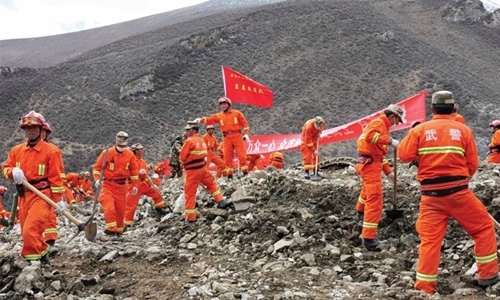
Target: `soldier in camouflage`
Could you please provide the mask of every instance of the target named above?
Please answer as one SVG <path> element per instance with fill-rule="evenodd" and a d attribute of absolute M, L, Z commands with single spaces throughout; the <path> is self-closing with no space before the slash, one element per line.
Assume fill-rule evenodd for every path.
<path fill-rule="evenodd" d="M 177 136 L 171 144 L 170 153 L 170 157 L 169 164 L 171 168 L 171 174 L 170 178 L 182 177 L 182 169 L 180 165 L 179 154 L 186 136 Z"/>

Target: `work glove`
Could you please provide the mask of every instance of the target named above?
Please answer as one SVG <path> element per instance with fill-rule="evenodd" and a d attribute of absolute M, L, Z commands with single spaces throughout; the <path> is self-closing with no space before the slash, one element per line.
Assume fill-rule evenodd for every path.
<path fill-rule="evenodd" d="M 101 185 L 101 181 L 100 180 L 96 180 L 94 183 L 95 188 L 98 189 Z"/>
<path fill-rule="evenodd" d="M 146 170 L 144 169 L 140 169 L 139 172 L 139 174 L 144 175 L 146 174 Z"/>
<path fill-rule="evenodd" d="M 192 122 L 196 123 L 200 123 L 201 122 L 201 118 L 197 118 L 192 121 Z"/>
<path fill-rule="evenodd" d="M 243 137 L 244 141 L 249 142 L 250 140 L 249 135 L 248 134 L 244 134 Z"/>
<path fill-rule="evenodd" d="M 399 144 L 400 143 L 397 139 L 391 138 L 390 145 L 394 147 L 397 147 Z"/>
<path fill-rule="evenodd" d="M 393 172 L 392 172 L 388 174 L 387 173 L 387 177 L 390 183 L 391 182 L 393 185 L 394 183 L 394 181 L 395 177 Z"/>
<path fill-rule="evenodd" d="M 318 150 L 314 150 L 314 154 L 315 156 L 319 156 L 319 151 Z"/>
<path fill-rule="evenodd" d="M 58 214 L 62 214 L 66 209 L 66 204 L 64 200 L 62 200 L 58 202 L 57 203 L 58 208 L 56 209 L 56 213 Z"/>
<path fill-rule="evenodd" d="M 21 168 L 15 167 L 12 171 L 13 178 L 16 184 L 22 184 L 22 183 L 25 178 L 24 173 Z"/>
<path fill-rule="evenodd" d="M 132 189 L 132 195 L 134 196 L 138 194 L 138 188 L 134 186 Z"/>
<path fill-rule="evenodd" d="M 85 192 L 83 188 L 82 188 L 80 189 L 79 190 L 80 195 L 81 194 L 85 194 Z"/>

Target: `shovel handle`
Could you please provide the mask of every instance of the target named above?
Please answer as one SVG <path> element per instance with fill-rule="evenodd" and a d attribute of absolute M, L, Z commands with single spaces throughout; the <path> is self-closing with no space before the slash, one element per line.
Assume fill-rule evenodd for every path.
<path fill-rule="evenodd" d="M 393 197 L 393 208 L 396 209 L 397 203 L 397 147 L 394 147 L 394 152 L 393 150 L 394 155 L 393 160 L 394 168 L 393 166 L 394 177 L 393 188 L 394 186 Z"/>
<path fill-rule="evenodd" d="M 56 209 L 59 209 L 58 205 L 51 199 L 47 196 L 41 192 L 25 180 L 23 180 L 22 184 L 28 189 L 34 193 L 41 198 L 50 205 Z M 72 222 L 78 226 L 82 223 L 68 212 L 69 211 L 65 210 L 61 213 Z M 63 201 L 65 200 L 60 200 Z"/>

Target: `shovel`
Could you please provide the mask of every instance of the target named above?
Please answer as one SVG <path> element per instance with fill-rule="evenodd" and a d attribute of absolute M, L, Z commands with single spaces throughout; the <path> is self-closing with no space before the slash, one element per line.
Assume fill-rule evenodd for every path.
<path fill-rule="evenodd" d="M 399 218 L 403 216 L 404 212 L 403 210 L 399 210 L 395 207 L 397 207 L 397 147 L 395 147 L 394 150 L 394 159 L 393 157 L 394 165 L 393 169 L 394 175 L 394 182 L 393 205 L 393 209 L 391 210 L 387 210 L 385 211 L 386 215 L 389 219 L 394 220 Z"/>
<path fill-rule="evenodd" d="M 93 216 L 83 223 L 77 219 L 66 210 L 62 212 L 63 215 L 78 227 L 78 231 L 70 241 L 77 235 L 82 231 L 84 231 L 86 240 L 94 242 L 95 240 L 97 231 L 97 227 L 96 223 L 92 222 Z M 57 209 L 59 208 L 57 204 L 52 200 L 33 186 L 25 180 L 23 180 L 23 185 L 28 189 L 34 193 L 48 203 L 48 204 Z"/>
<path fill-rule="evenodd" d="M 318 175 L 319 156 L 319 139 L 318 137 L 316 148 L 318 152 L 318 155 L 316 155 L 315 164 L 315 168 L 314 175 L 313 173 L 310 177 L 310 180 L 315 181 L 321 181 L 322 179 L 322 177 Z"/>

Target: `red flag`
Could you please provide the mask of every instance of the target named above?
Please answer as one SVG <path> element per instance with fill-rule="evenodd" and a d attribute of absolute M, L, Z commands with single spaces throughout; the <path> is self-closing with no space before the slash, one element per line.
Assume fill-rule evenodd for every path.
<path fill-rule="evenodd" d="M 274 95 L 271 89 L 255 81 L 244 75 L 222 65 L 222 71 L 224 83 L 225 95 L 235 103 L 245 103 L 251 105 L 268 108 L 273 107 L 273 97 Z"/>

